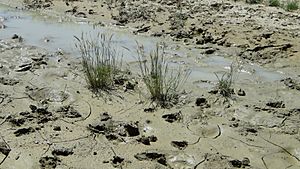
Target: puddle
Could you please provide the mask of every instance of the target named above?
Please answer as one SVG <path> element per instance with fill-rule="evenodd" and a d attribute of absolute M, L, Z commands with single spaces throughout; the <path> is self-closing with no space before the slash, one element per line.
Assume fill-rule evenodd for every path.
<path fill-rule="evenodd" d="M 192 68 L 191 78 L 197 81 L 201 80 L 204 81 L 216 82 L 218 79 L 216 75 L 217 74 L 220 78 L 225 72 L 229 72 L 232 61 L 230 59 L 218 56 L 211 56 L 211 57 L 201 59 L 203 67 L 196 67 Z M 249 82 L 249 80 L 254 81 L 258 83 L 265 82 L 271 82 L 278 81 L 286 77 L 286 75 L 275 70 L 268 70 L 261 67 L 257 65 L 253 64 L 245 63 L 247 64 L 243 64 L 241 69 L 236 73 L 235 72 L 234 78 L 240 82 Z M 201 84 L 197 86 L 199 86 L 211 88 L 212 84 L 208 85 L 208 84 Z"/>
<path fill-rule="evenodd" d="M 99 33 L 103 33 L 113 34 L 113 39 L 117 51 L 123 53 L 123 60 L 127 62 L 127 63 L 136 61 L 135 55 L 136 57 L 137 42 L 143 45 L 146 52 L 154 49 L 156 43 L 164 41 L 164 39 L 132 35 L 131 34 L 115 30 L 113 28 L 103 27 L 94 27 L 91 25 L 81 22 L 81 24 L 72 22 L 59 22 L 60 19 L 38 15 L 32 12 L 22 11 L 0 5 L 0 18 L 4 18 L 4 24 L 8 27 L 0 30 L 0 39 L 11 38 L 13 34 L 17 34 L 23 37 L 27 44 L 44 48 L 53 52 L 60 49 L 77 57 L 80 55 L 74 45 L 75 40 L 74 36 L 80 37 L 82 32 Z M 167 54 L 172 55 L 175 60 L 174 64 L 181 65 L 186 65 L 192 69 L 191 77 L 192 81 L 206 80 L 209 81 L 216 82 L 217 78 L 214 73 L 228 71 L 228 70 L 233 60 L 218 56 L 202 56 L 198 59 L 199 65 L 195 61 L 201 52 L 201 51 L 197 49 L 190 50 L 183 47 L 178 47 L 178 44 L 171 42 L 173 43 L 168 43 L 169 48 L 166 50 Z M 238 80 L 271 81 L 276 81 L 284 78 L 284 74 L 271 70 L 267 70 L 259 66 L 247 64 L 238 74 Z"/>
<path fill-rule="evenodd" d="M 4 18 L 4 24 L 6 25 L 6 29 L 0 29 L 0 39 L 11 38 L 13 34 L 17 34 L 24 38 L 25 42 L 28 44 L 44 48 L 51 51 L 57 51 L 58 49 L 62 49 L 66 52 L 76 56 L 79 56 L 78 52 L 74 45 L 75 40 L 74 36 L 80 37 L 83 32 L 89 32 L 91 35 L 99 33 L 103 33 L 112 34 L 116 49 L 124 55 L 123 57 L 128 61 L 135 60 L 132 53 L 136 52 L 137 43 L 144 45 L 146 51 L 152 50 L 155 46 L 157 40 L 153 38 L 147 37 L 137 36 L 122 32 L 114 30 L 110 28 L 101 27 L 94 27 L 91 25 L 81 22 L 82 23 L 66 22 L 59 22 L 59 19 L 52 18 L 35 14 L 31 12 L 22 11 L 16 10 L 0 5 L 0 17 Z M 133 51 L 125 50 L 129 49 Z"/>

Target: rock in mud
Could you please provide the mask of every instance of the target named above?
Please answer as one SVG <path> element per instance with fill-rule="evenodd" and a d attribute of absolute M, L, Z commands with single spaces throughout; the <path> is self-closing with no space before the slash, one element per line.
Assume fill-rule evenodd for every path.
<path fill-rule="evenodd" d="M 59 156 L 68 156 L 73 154 L 74 153 L 72 148 L 68 148 L 63 147 L 59 148 L 55 148 L 52 152 L 52 155 Z"/>
<path fill-rule="evenodd" d="M 188 146 L 188 142 L 186 141 L 172 141 L 171 144 L 172 146 L 179 149 L 179 150 L 183 150 Z"/>
<path fill-rule="evenodd" d="M 170 123 L 172 123 L 176 121 L 180 121 L 182 119 L 182 115 L 181 111 L 180 111 L 176 113 L 166 114 L 161 117 L 165 119 L 165 121 L 166 121 Z"/>
<path fill-rule="evenodd" d="M 26 135 L 34 132 L 35 131 L 34 128 L 30 127 L 26 128 L 23 128 L 19 129 L 16 131 L 14 133 L 16 137 L 23 136 L 21 135 Z"/>
<path fill-rule="evenodd" d="M 167 162 L 165 154 L 155 151 L 146 151 L 148 152 L 139 153 L 133 156 L 137 159 L 141 161 L 146 160 L 151 161 L 155 161 L 163 165 L 167 166 Z"/>
<path fill-rule="evenodd" d="M 59 158 L 55 156 L 54 157 L 46 156 L 45 157 L 41 157 L 39 161 L 40 165 L 42 169 L 55 169 L 60 162 L 61 162 Z"/>

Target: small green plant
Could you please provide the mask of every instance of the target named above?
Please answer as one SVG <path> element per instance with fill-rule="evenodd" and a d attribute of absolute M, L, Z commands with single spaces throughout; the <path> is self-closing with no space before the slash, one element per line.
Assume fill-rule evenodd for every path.
<path fill-rule="evenodd" d="M 82 33 L 81 38 L 74 36 L 78 43 L 75 43 L 76 48 L 80 50 L 82 60 L 82 64 L 86 79 L 89 86 L 94 92 L 107 91 L 113 89 L 114 81 L 120 71 L 118 63 L 120 61 L 119 58 L 120 57 L 112 45 L 112 36 L 107 35 L 98 33 L 96 36 L 93 36 Z"/>
<path fill-rule="evenodd" d="M 178 103 L 179 95 L 179 87 L 185 83 L 190 73 L 190 70 L 184 71 L 177 68 L 177 70 L 171 69 L 165 59 L 165 55 L 164 46 L 160 47 L 157 43 L 156 49 L 151 52 L 149 56 L 145 54 L 143 46 L 139 46 L 138 53 L 139 56 L 138 59 L 142 78 L 151 96 L 151 100 L 154 101 L 163 108 L 167 108 L 172 106 Z M 149 63 L 147 59 L 150 59 L 150 63 Z"/>
<path fill-rule="evenodd" d="M 297 0 L 293 0 L 288 2 L 286 7 L 288 11 L 298 10 L 299 9 L 299 5 Z"/>
<path fill-rule="evenodd" d="M 235 73 L 242 69 L 241 63 L 242 62 L 237 59 L 237 60 L 232 62 L 229 68 L 229 71 L 227 72 L 223 72 L 222 76 L 219 76 L 216 72 L 215 74 L 218 80 L 218 82 L 216 86 L 217 91 L 224 97 L 227 99 L 231 97 L 234 92 L 233 88 L 232 87 L 234 83 L 235 79 L 234 80 Z"/>
<path fill-rule="evenodd" d="M 218 80 L 217 87 L 216 87 L 219 92 L 222 96 L 226 98 L 230 98 L 232 93 L 233 76 L 233 72 L 232 69 L 228 72 L 224 72 L 222 76 L 220 77 L 215 73 L 216 76 Z"/>
<path fill-rule="evenodd" d="M 280 0 L 269 0 L 269 6 L 275 7 L 279 7 L 281 4 L 280 5 Z"/>

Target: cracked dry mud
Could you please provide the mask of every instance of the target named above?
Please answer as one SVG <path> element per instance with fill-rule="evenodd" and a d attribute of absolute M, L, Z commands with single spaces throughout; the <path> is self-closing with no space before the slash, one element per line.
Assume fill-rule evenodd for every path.
<path fill-rule="evenodd" d="M 299 130 L 300 122 L 299 91 L 300 81 L 299 28 L 300 16 L 298 12 L 291 13 L 278 8 L 273 8 L 262 5 L 250 5 L 242 2 L 224 1 L 187 1 L 183 0 L 179 10 L 174 0 L 155 0 L 144 3 L 140 1 L 118 1 L 111 4 L 100 1 L 61 1 L 57 0 L 43 1 L 25 5 L 16 1 L 0 0 L 1 3 L 28 9 L 38 8 L 39 12 L 48 15 L 57 15 L 74 20 L 82 18 L 102 26 L 117 25 L 121 29 L 134 34 L 152 36 L 174 40 L 178 48 L 198 49 L 200 54 L 196 56 L 175 56 L 170 59 L 181 61 L 188 67 L 202 66 L 206 68 L 202 58 L 209 58 L 214 55 L 232 59 L 228 56 L 239 56 L 245 63 L 254 63 L 275 72 L 281 72 L 285 77 L 273 80 L 259 79 L 255 71 L 246 76 L 242 74 L 236 80 L 232 90 L 232 100 L 223 99 L 218 90 L 199 86 L 199 82 L 209 85 L 217 82 L 216 78 L 211 82 L 203 77 L 192 76 L 185 85 L 180 104 L 168 109 L 154 108 L 146 95 L 145 87 L 140 79 L 133 74 L 117 87 L 115 94 L 96 97 L 87 87 L 79 59 L 66 53 L 54 52 L 27 44 L 25 39 L 16 34 L 10 39 L 1 39 L 1 29 L 0 36 L 0 168 L 11 169 L 15 168 L 36 169 L 67 169 L 126 168 L 131 169 L 150 168 L 172 168 L 213 169 L 238 168 L 261 169 L 269 168 L 280 169 L 284 168 L 295 169 L 300 167 L 300 141 Z M 137 82 L 137 87 L 126 88 L 127 81 L 133 80 Z M 10 29 L 1 25 L 9 21 L 9 17 L 2 21 L 0 16 L 0 28 Z M 213 73 L 208 75 L 215 77 Z"/>

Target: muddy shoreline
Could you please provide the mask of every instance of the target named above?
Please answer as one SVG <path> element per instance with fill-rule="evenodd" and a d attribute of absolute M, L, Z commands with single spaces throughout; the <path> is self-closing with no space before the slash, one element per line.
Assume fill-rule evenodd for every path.
<path fill-rule="evenodd" d="M 110 94 L 97 97 L 87 88 L 79 58 L 59 51 L 52 51 L 26 44 L 26 39 L 22 40 L 16 35 L 0 40 L 0 124 L 1 128 L 0 149 L 0 168 L 10 169 L 17 168 L 35 169 L 40 168 L 79 169 L 114 168 L 132 169 L 149 168 L 178 168 L 207 169 L 238 168 L 261 169 L 270 168 L 279 169 L 284 168 L 297 169 L 300 165 L 299 106 L 300 94 L 299 33 L 298 14 L 286 12 L 281 9 L 271 8 L 259 5 L 252 6 L 241 3 L 214 1 L 205 1 L 183 4 L 181 14 L 190 16 L 181 30 L 170 29 L 176 4 L 150 2 L 144 5 L 137 1 L 131 5 L 118 3 L 111 7 L 117 21 L 130 28 L 124 30 L 143 35 L 158 34 L 167 27 L 163 36 L 185 44 L 179 47 L 200 50 L 202 58 L 191 54 L 186 60 L 186 66 L 196 68 L 186 84 L 179 104 L 169 109 L 153 108 L 145 87 L 137 72 L 127 76 L 126 81 Z M 57 13 L 63 16 L 66 11 L 78 6 L 75 12 L 66 14 L 81 17 L 78 13 L 83 12 L 93 22 L 101 20 L 104 24 L 112 23 L 106 4 L 101 8 L 101 2 L 71 2 L 51 1 L 50 5 L 44 5 L 40 11 Z M 228 64 L 224 61 L 237 55 L 243 59 L 244 70 L 256 70 L 252 73 L 240 72 L 233 86 L 234 90 L 233 98 L 229 102 L 219 95 L 211 91 L 217 81 L 212 70 L 223 70 Z M 147 9 L 141 17 L 128 18 L 132 12 L 141 11 L 140 7 Z M 133 90 L 126 90 L 127 82 L 138 82 Z M 17 1 L 11 2 L 5 0 L 1 2 L 15 7 Z M 183 61 L 180 55 L 170 60 Z M 152 11 L 156 11 L 157 19 L 153 21 Z M 119 11 L 124 10 L 125 15 L 117 15 Z M 197 44 L 201 38 L 203 38 L 204 44 Z M 129 69 L 135 66 L 131 63 Z M 262 67 L 257 67 L 253 63 Z"/>

